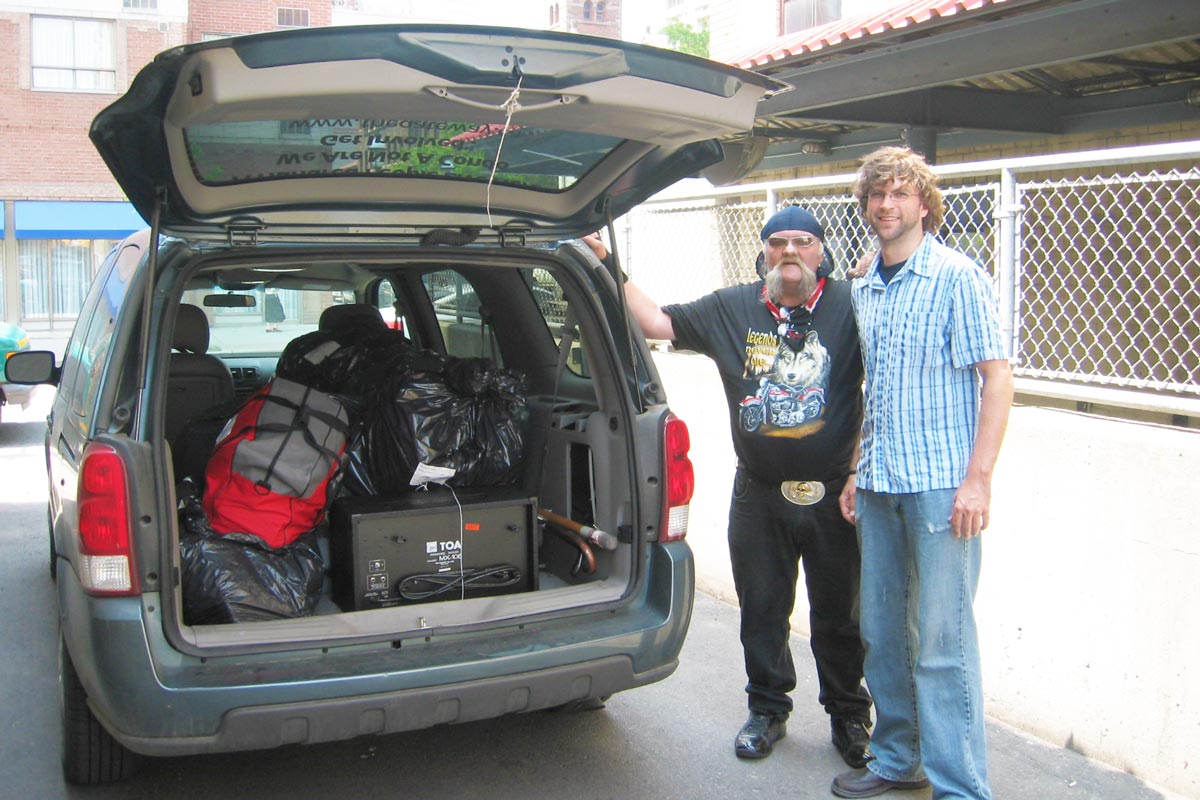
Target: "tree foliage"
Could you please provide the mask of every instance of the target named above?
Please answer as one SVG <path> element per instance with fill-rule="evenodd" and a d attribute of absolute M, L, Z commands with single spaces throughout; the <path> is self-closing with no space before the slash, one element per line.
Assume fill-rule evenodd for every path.
<path fill-rule="evenodd" d="M 675 18 L 660 32 L 667 37 L 670 48 L 684 53 L 702 57 L 708 57 L 709 53 L 710 34 L 707 18 L 701 18 L 699 32 L 687 23 Z"/>

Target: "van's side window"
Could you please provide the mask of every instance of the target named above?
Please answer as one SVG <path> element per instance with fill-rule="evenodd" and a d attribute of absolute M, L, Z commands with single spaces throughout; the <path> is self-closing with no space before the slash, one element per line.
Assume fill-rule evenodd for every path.
<path fill-rule="evenodd" d="M 501 356 L 491 321 L 491 310 L 482 304 L 474 286 L 461 274 L 453 270 L 442 270 L 424 275 L 422 280 L 434 308 L 447 354 L 456 357 L 485 357 L 502 366 Z"/>
<path fill-rule="evenodd" d="M 70 399 L 70 422 L 83 435 L 87 435 L 91 421 L 118 315 L 134 269 L 141 256 L 142 248 L 136 244 L 128 244 L 110 254 L 83 304 L 80 320 L 87 319 L 86 327 L 77 328 L 68 346 L 63 365 L 63 385 L 73 386 L 75 390 Z M 109 269 L 113 259 L 117 264 Z"/>
<path fill-rule="evenodd" d="M 381 316 L 389 328 L 400 331 L 409 341 L 414 340 L 414 332 L 409 320 L 407 309 L 399 299 L 391 279 L 385 278 L 374 287 L 374 294 L 369 299 L 379 310 Z"/>
<path fill-rule="evenodd" d="M 550 271 L 541 268 L 523 269 L 522 273 L 547 327 L 557 346 L 561 348 L 564 342 L 564 327 L 567 317 L 568 303 L 561 286 Z M 589 373 L 580 340 L 578 330 L 569 340 L 570 351 L 566 358 L 566 366 L 576 374 L 587 377 Z"/>

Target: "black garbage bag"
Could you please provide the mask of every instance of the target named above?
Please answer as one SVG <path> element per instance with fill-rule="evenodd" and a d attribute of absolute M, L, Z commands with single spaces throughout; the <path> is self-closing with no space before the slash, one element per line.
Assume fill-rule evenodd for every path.
<path fill-rule="evenodd" d="M 314 331 L 291 340 L 281 354 L 276 367 L 276 376 L 328 393 L 341 392 L 348 378 L 368 360 L 368 349 L 356 344 L 349 334 L 341 334 L 322 331 Z"/>
<path fill-rule="evenodd" d="M 420 350 L 406 340 L 384 340 L 377 343 L 362 374 L 356 377 L 352 386 L 362 390 L 348 407 L 353 425 L 353 433 L 347 445 L 341 493 L 345 495 L 366 496 L 403 493 L 410 490 L 409 480 L 412 474 L 402 475 L 406 465 L 414 462 L 415 442 L 407 419 L 395 404 L 393 395 L 400 376 L 415 372 L 439 374 L 445 365 L 445 357 L 431 351 Z"/>
<path fill-rule="evenodd" d="M 449 372 L 447 384 L 473 399 L 474 437 L 465 449 L 471 456 L 465 465 L 464 486 L 512 485 L 520 479 L 530 413 L 526 401 L 526 388 L 522 376 L 511 370 L 498 369 L 486 359 L 466 359 L 458 362 Z"/>
<path fill-rule="evenodd" d="M 209 527 L 198 494 L 185 480 L 180 487 L 181 554 L 184 623 L 190 625 L 221 624 L 311 616 L 320 598 L 325 568 L 314 530 L 303 534 L 286 547 L 272 548 L 257 536 L 238 533 L 219 535 Z"/>
<path fill-rule="evenodd" d="M 523 378 L 515 371 L 496 368 L 488 359 L 430 358 L 428 354 L 409 361 L 406 368 L 381 377 L 375 391 L 364 400 L 359 437 L 351 446 L 351 474 L 361 469 L 366 479 L 357 483 L 364 493 L 389 495 L 411 491 L 410 480 L 418 464 L 454 469 L 455 475 L 446 482 L 454 486 L 487 486 L 513 484 L 520 478 L 529 415 Z"/>
<path fill-rule="evenodd" d="M 370 391 L 379 373 L 417 350 L 399 331 L 387 329 L 357 329 L 353 327 L 343 327 L 332 331 L 318 330 L 292 339 L 281 354 L 276 369 L 276 375 L 327 393 L 357 396 Z"/>

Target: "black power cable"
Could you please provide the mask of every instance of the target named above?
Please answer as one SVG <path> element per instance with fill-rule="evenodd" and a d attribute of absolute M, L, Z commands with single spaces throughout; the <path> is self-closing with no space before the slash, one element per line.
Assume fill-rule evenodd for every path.
<path fill-rule="evenodd" d="M 522 580 L 521 570 L 513 564 L 498 564 L 450 573 L 419 573 L 405 577 L 397 583 L 396 590 L 400 597 L 411 601 L 428 599 L 451 591 L 471 589 L 496 589 L 515 585 Z M 421 589 L 422 584 L 431 588 Z"/>

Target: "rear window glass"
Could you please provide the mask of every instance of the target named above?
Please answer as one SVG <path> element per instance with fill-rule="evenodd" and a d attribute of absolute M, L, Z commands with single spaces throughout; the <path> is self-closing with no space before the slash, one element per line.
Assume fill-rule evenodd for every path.
<path fill-rule="evenodd" d="M 351 174 L 401 178 L 412 176 L 498 184 L 550 192 L 568 189 L 624 140 L 608 136 L 513 125 L 505 132 L 503 120 L 493 124 L 421 120 L 324 119 L 233 122 L 188 127 L 183 131 L 194 177 L 204 185 L 219 186 L 297 177 L 342 177 Z"/>
<path fill-rule="evenodd" d="M 318 329 L 322 313 L 331 306 L 356 303 L 354 292 L 349 290 L 307 289 L 266 289 L 260 286 L 254 289 L 232 292 L 194 289 L 183 293 L 183 302 L 199 306 L 204 310 L 209 326 L 208 353 L 221 357 L 251 355 L 262 356 L 277 355 L 283 351 L 291 340 Z M 380 315 L 390 328 L 400 329 L 394 309 L 380 309 Z M 228 302 L 231 295 L 244 295 L 236 302 Z"/>

